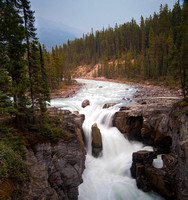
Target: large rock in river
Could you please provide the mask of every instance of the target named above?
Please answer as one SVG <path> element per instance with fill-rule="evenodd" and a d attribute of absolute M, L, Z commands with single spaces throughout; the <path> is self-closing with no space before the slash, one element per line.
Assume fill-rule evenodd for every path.
<path fill-rule="evenodd" d="M 97 125 L 96 123 L 92 125 L 92 155 L 95 157 L 99 157 L 101 154 L 103 146 L 102 143 L 102 138 L 100 130 Z"/>
<path fill-rule="evenodd" d="M 89 105 L 90 105 L 90 101 L 87 99 L 83 101 L 82 104 L 83 109 L 84 108 Z"/>

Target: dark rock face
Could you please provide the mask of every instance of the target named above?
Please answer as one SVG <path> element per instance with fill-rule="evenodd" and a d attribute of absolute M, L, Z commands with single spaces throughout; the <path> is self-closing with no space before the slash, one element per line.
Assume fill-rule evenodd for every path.
<path fill-rule="evenodd" d="M 86 101 L 85 99 L 82 103 L 82 107 L 84 108 L 89 105 L 90 105 L 90 101 L 86 99 Z"/>
<path fill-rule="evenodd" d="M 95 157 L 99 157 L 101 154 L 103 146 L 102 143 L 102 138 L 100 130 L 97 125 L 96 123 L 92 125 L 92 155 Z"/>
<path fill-rule="evenodd" d="M 48 143 L 36 144 L 29 149 L 26 155 L 26 160 L 28 164 L 28 168 L 30 176 L 30 182 L 23 186 L 23 199 L 32 200 L 36 199 L 53 200 L 74 200 L 78 199 L 78 187 L 82 182 L 82 174 L 85 167 L 85 154 L 84 143 L 82 135 L 82 124 L 86 116 L 76 113 L 74 114 L 67 110 L 61 110 L 54 108 L 47 110 L 51 116 L 55 116 L 63 113 L 62 124 L 62 128 L 70 132 L 74 133 L 76 137 L 68 140 L 63 140 L 63 139 L 56 143 Z M 13 199 L 20 199 L 20 197 L 16 197 Z"/>
<path fill-rule="evenodd" d="M 82 129 L 82 125 L 85 119 L 85 116 L 80 114 L 67 113 L 69 114 L 64 114 L 64 118 L 63 122 L 62 122 L 66 130 L 71 131 L 69 132 L 75 133 L 77 127 L 78 128 L 81 130 Z"/>
<path fill-rule="evenodd" d="M 113 126 L 117 127 L 120 131 L 121 132 L 126 135 L 126 137 L 130 140 L 136 140 L 140 141 L 141 139 L 141 131 L 143 124 L 143 120 L 142 116 L 128 116 L 126 112 L 120 111 L 115 114 L 113 122 Z"/>
<path fill-rule="evenodd" d="M 63 128 L 70 132 L 74 133 L 75 135 L 76 133 L 77 138 L 80 142 L 82 148 L 84 148 L 85 144 L 84 146 L 84 135 L 82 129 L 82 125 L 85 119 L 85 116 L 81 114 L 77 113 L 73 113 L 65 111 L 63 111 L 64 117 L 63 121 L 62 122 Z"/>
<path fill-rule="evenodd" d="M 133 163 L 131 169 L 132 176 L 136 179 L 138 187 L 144 191 L 155 191 L 167 199 L 179 199 L 184 200 L 188 199 L 188 116 L 184 113 L 188 107 L 182 108 L 174 108 L 170 102 L 165 103 L 164 100 L 155 104 L 146 104 L 122 107 L 120 111 L 115 114 L 113 124 L 115 126 L 123 133 L 127 134 L 128 139 L 139 140 L 135 137 L 130 138 L 131 128 L 131 124 L 129 119 L 133 118 L 137 119 L 142 118 L 144 123 L 138 127 L 137 134 L 140 129 L 142 142 L 148 145 L 152 145 L 154 148 L 154 153 L 138 152 L 133 154 Z M 163 160 L 163 168 L 159 169 L 152 167 L 151 160 L 158 154 L 163 154 L 162 158 Z"/>
<path fill-rule="evenodd" d="M 177 187 L 177 198 L 183 200 L 187 200 L 188 198 L 188 115 L 185 114 L 186 109 L 188 109 L 188 107 L 184 107 L 186 108 L 176 108 L 176 109 L 172 111 L 171 116 L 170 125 L 172 132 L 172 148 L 171 148 L 174 155 L 176 155 L 177 163 L 176 183 Z"/>
<path fill-rule="evenodd" d="M 29 171 L 31 178 L 30 182 L 24 188 L 24 198 L 28 200 L 39 199 L 62 200 L 74 200 L 78 199 L 78 187 L 82 182 L 82 173 L 84 169 L 85 154 L 80 147 L 80 143 L 77 139 L 73 139 L 75 140 L 65 143 L 65 141 L 59 141 L 55 146 L 49 143 L 43 144 L 39 144 L 34 146 L 33 150 L 29 150 L 26 157 L 29 167 Z"/>
<path fill-rule="evenodd" d="M 169 126 L 170 111 L 170 107 L 168 104 L 166 107 L 162 106 L 160 104 L 158 105 L 138 105 L 122 107 L 121 110 L 114 115 L 113 124 L 116 127 L 124 134 L 126 135 L 129 140 L 134 140 L 141 141 L 145 144 L 154 146 L 158 153 L 169 153 L 171 152 L 170 148 L 172 143 L 172 139 Z"/>
<path fill-rule="evenodd" d="M 133 153 L 132 157 L 133 161 L 131 168 L 131 173 L 133 178 L 136 178 L 137 176 L 137 168 L 145 165 L 151 165 L 153 161 L 154 158 L 156 158 L 156 154 L 153 152 L 148 151 L 144 150 L 142 151 L 140 151 Z"/>
<path fill-rule="evenodd" d="M 163 156 L 163 168 L 159 169 L 156 168 L 152 166 L 153 159 L 156 158 L 156 153 L 147 151 L 139 151 L 135 153 L 133 153 L 133 162 L 131 168 L 131 173 L 134 178 L 136 178 L 137 185 L 139 189 L 141 189 L 146 192 L 150 191 L 154 191 L 158 193 L 167 199 L 175 199 L 176 197 L 176 185 L 175 181 L 176 167 L 176 163 L 175 159 L 171 154 Z"/>
<path fill-rule="evenodd" d="M 150 145 L 155 147 L 159 154 L 164 153 L 169 153 L 171 152 L 170 148 L 172 144 L 172 140 L 171 136 L 168 136 L 160 132 L 159 131 L 152 128 L 144 127 L 146 128 L 142 128 L 141 133 L 141 134 L 143 141 L 144 144 Z"/>

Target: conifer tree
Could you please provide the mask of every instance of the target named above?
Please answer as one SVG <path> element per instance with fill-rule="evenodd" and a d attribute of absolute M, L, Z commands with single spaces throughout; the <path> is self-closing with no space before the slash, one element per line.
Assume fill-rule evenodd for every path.
<path fill-rule="evenodd" d="M 183 3 L 182 16 L 180 27 L 180 33 L 179 31 L 180 36 L 179 36 L 181 39 L 181 43 L 179 55 L 180 55 L 178 65 L 179 63 L 180 72 L 181 84 L 184 97 L 186 97 L 188 94 L 188 54 L 187 56 L 188 50 L 188 2 L 186 1 Z"/>
<path fill-rule="evenodd" d="M 1 1 L 1 19 L 0 30 L 1 44 L 3 55 L 1 55 L 0 64 L 3 68 L 10 78 L 9 79 L 10 85 L 9 89 L 10 95 L 13 99 L 14 108 L 16 112 L 16 120 L 17 126 L 23 126 L 25 113 L 27 109 L 28 100 L 26 96 L 27 88 L 28 85 L 27 78 L 25 75 L 26 67 L 25 69 L 25 64 L 23 59 L 25 51 L 25 46 L 23 42 L 25 36 L 22 18 L 21 18 L 19 14 L 19 10 L 17 7 L 17 2 L 15 1 L 5 0 L 7 1 Z"/>
<path fill-rule="evenodd" d="M 25 31 L 25 38 L 27 46 L 27 54 L 28 70 L 29 74 L 30 90 L 31 102 L 31 106 L 33 114 L 34 116 L 34 105 L 35 103 L 33 87 L 34 82 L 33 81 L 33 76 L 35 76 L 36 75 L 32 74 L 31 53 L 30 45 L 31 41 L 35 41 L 35 46 L 37 43 L 36 32 L 35 32 L 36 30 L 34 26 L 35 19 L 34 17 L 34 13 L 32 10 L 31 12 L 30 3 L 28 0 L 19 0 L 23 14 L 24 23 Z"/>
<path fill-rule="evenodd" d="M 148 76 L 148 78 L 152 78 L 153 77 L 153 73 L 154 73 L 156 69 L 155 68 L 155 38 L 154 34 L 153 29 L 154 28 L 150 27 L 149 36 L 149 48 L 148 52 L 149 60 L 150 68 Z"/>

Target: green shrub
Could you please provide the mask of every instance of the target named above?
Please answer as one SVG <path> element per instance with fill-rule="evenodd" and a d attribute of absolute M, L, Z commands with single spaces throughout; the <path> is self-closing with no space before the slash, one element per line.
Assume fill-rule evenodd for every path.
<path fill-rule="evenodd" d="M 54 124 L 46 124 L 44 128 L 40 129 L 39 133 L 38 131 L 38 136 L 42 136 L 42 137 L 53 141 L 57 141 L 62 138 L 67 139 L 75 136 L 73 134 L 66 131 L 58 127 Z"/>
<path fill-rule="evenodd" d="M 18 134 L 16 130 L 15 129 L 1 126 L 0 129 L 0 138 L 1 142 L 2 142 L 11 148 L 12 148 L 12 150 L 19 154 L 20 154 L 23 158 L 26 152 L 25 150 L 24 137 L 22 136 L 18 136 Z"/>
<path fill-rule="evenodd" d="M 5 144 L 1 140 L 0 145 L 0 174 L 1 180 L 5 180 L 10 179 L 18 181 L 26 181 L 27 179 L 27 166 L 24 160 L 20 154 L 16 151 L 15 151 L 9 146 Z"/>

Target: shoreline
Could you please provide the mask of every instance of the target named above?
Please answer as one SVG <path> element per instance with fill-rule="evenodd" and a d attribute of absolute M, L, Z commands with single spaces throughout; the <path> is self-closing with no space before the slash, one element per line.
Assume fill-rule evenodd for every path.
<path fill-rule="evenodd" d="M 77 82 L 78 81 L 74 81 L 71 85 L 66 86 L 66 88 L 64 88 L 58 89 L 58 90 L 51 93 L 51 99 L 60 98 L 67 98 L 72 96 L 77 92 L 79 91 L 82 86 L 82 84 Z"/>
<path fill-rule="evenodd" d="M 148 84 L 139 83 L 123 80 L 108 79 L 104 77 L 91 78 L 89 77 L 80 77 L 80 79 L 92 80 L 101 81 L 105 81 L 119 83 L 131 85 L 137 88 L 138 89 L 134 96 L 135 99 L 142 99 L 140 100 L 151 98 L 149 99 L 155 98 L 157 98 L 153 100 L 157 101 L 163 99 L 172 99 L 177 100 L 183 98 L 181 89 L 176 90 L 163 85 L 159 86 L 154 85 L 147 83 Z M 138 103 L 140 103 L 139 101 Z"/>
<path fill-rule="evenodd" d="M 175 102 L 182 98 L 183 98 L 181 89 L 177 90 L 164 86 L 158 86 L 150 84 L 137 83 L 123 80 L 108 79 L 104 77 L 90 78 L 92 77 L 80 77 L 74 79 L 78 79 L 94 80 L 99 81 L 105 81 L 119 83 L 131 85 L 137 88 L 138 89 L 135 94 L 133 98 L 138 100 L 136 100 L 136 101 L 141 104 L 150 103 L 155 103 L 161 101 L 168 101 L 170 100 Z M 62 88 L 52 93 L 51 94 L 51 99 L 58 98 L 67 98 L 72 96 L 78 92 L 83 85 L 84 84 L 79 83 L 75 80 L 72 85 L 65 87 L 67 88 Z"/>

